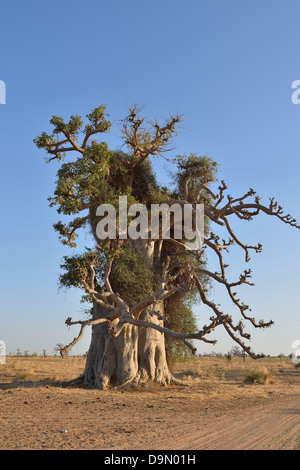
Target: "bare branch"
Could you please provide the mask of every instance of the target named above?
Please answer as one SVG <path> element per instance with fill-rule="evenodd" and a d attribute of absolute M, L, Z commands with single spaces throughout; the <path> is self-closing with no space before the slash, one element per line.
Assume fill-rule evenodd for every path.
<path fill-rule="evenodd" d="M 245 261 L 248 262 L 250 261 L 249 252 L 248 250 L 251 249 L 255 250 L 257 253 L 261 252 L 262 246 L 263 245 L 259 244 L 256 246 L 252 246 L 244 244 L 240 241 L 234 233 L 226 217 L 224 215 L 222 218 L 224 221 L 227 229 L 229 233 L 234 240 L 245 252 Z"/>
<path fill-rule="evenodd" d="M 118 305 L 123 309 L 125 308 L 127 311 L 128 307 L 127 304 L 117 295 L 114 293 L 110 283 L 109 278 L 112 266 L 113 261 L 113 257 L 108 260 L 106 272 L 104 277 L 105 285 L 106 283 L 107 290 L 110 294 L 111 299 Z"/>
<path fill-rule="evenodd" d="M 237 342 L 252 358 L 256 359 L 263 356 L 257 355 L 251 351 L 251 348 L 249 347 L 230 330 L 232 329 L 239 332 L 241 336 L 250 339 L 250 335 L 244 333 L 242 324 L 240 323 L 235 327 L 232 322 L 231 317 L 222 313 L 214 302 L 208 300 L 203 286 L 198 277 L 194 274 L 194 278 L 200 294 L 202 302 L 213 310 L 216 316 L 212 324 L 211 329 L 213 329 L 217 326 L 222 324 L 226 330 L 233 340 Z"/>
<path fill-rule="evenodd" d="M 69 316 L 65 322 L 65 324 L 68 326 L 79 324 L 81 325 L 80 331 L 77 337 L 74 338 L 72 342 L 68 345 L 60 349 L 60 354 L 63 356 L 67 354 L 72 348 L 74 346 L 80 341 L 84 334 L 84 333 L 86 326 L 91 325 L 95 325 L 101 323 L 106 322 L 109 320 L 107 318 L 103 318 L 95 320 L 79 321 L 74 321 L 74 323 L 70 317 Z"/>
<path fill-rule="evenodd" d="M 141 327 L 150 328 L 154 329 L 160 332 L 177 338 L 184 342 L 191 350 L 195 354 L 197 349 L 193 345 L 186 340 L 189 339 L 195 339 L 202 340 L 214 344 L 216 341 L 208 341 L 204 336 L 205 332 L 201 331 L 197 333 L 188 333 L 190 334 L 179 333 L 162 326 L 155 324 L 151 322 L 148 322 L 137 320 L 131 317 L 126 317 L 125 322 Z"/>
<path fill-rule="evenodd" d="M 152 132 L 143 128 L 144 118 L 139 117 L 141 109 L 136 105 L 129 108 L 129 114 L 123 122 L 123 127 L 121 131 L 124 137 L 125 144 L 127 144 L 132 150 L 136 158 L 129 172 L 133 173 L 141 164 L 141 163 L 151 155 L 156 155 L 169 150 L 167 146 L 169 142 L 173 137 L 176 131 L 178 123 L 181 121 L 181 116 L 178 115 L 172 116 L 166 121 L 165 125 L 161 126 L 155 121 L 151 124 L 152 128 Z"/>

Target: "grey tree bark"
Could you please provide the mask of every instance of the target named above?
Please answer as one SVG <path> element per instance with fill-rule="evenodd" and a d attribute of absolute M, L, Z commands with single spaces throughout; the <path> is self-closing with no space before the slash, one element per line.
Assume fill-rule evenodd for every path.
<path fill-rule="evenodd" d="M 144 384 L 149 380 L 163 385 L 170 384 L 179 384 L 181 382 L 173 376 L 169 370 L 167 362 L 165 344 L 165 338 L 164 334 L 151 328 L 139 327 L 127 323 L 121 333 L 116 337 L 112 336 L 109 331 L 109 326 L 106 322 L 92 326 L 92 333 L 91 342 L 87 357 L 85 370 L 81 379 L 85 385 L 90 385 L 95 386 L 100 389 L 106 389 L 110 384 L 119 385 L 124 385 L 129 383 Z M 148 309 L 141 313 L 139 319 L 161 325 L 163 325 L 163 320 L 161 320 Z M 105 316 L 106 312 L 97 305 L 93 306 L 93 319 L 101 318 Z M 162 313 L 163 306 L 160 304 L 160 313 Z"/>

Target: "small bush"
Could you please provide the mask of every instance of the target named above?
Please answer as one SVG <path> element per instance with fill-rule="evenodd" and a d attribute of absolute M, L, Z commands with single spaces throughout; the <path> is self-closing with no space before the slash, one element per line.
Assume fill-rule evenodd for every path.
<path fill-rule="evenodd" d="M 276 381 L 274 377 L 272 372 L 271 372 L 266 369 L 257 369 L 253 370 L 250 370 L 245 377 L 244 380 L 245 383 L 249 383 L 263 385 L 272 384 L 276 383 Z"/>
<path fill-rule="evenodd" d="M 20 380 L 24 380 L 28 378 L 29 378 L 30 374 L 31 373 L 24 371 L 19 372 L 17 374 L 17 378 Z"/>

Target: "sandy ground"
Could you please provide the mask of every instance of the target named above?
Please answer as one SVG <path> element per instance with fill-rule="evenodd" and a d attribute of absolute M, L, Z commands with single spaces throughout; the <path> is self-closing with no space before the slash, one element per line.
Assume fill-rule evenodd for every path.
<path fill-rule="evenodd" d="M 34 357 L 8 357 L 6 365 L 0 365 L 0 449 L 55 449 L 72 450 L 76 449 L 131 450 L 191 450 L 214 449 L 291 450 L 300 449 L 300 369 L 296 370 L 290 359 L 268 358 L 259 363 L 247 358 L 245 362 L 239 357 L 230 362 L 225 358 L 198 358 L 188 364 L 174 365 L 174 374 L 186 380 L 188 386 L 163 387 L 152 384 L 142 388 L 129 387 L 104 391 L 70 386 L 65 382 L 80 375 L 84 367 L 84 358 Z M 273 371 L 276 382 L 262 385 L 244 384 L 244 378 L 248 371 L 263 366 Z"/>

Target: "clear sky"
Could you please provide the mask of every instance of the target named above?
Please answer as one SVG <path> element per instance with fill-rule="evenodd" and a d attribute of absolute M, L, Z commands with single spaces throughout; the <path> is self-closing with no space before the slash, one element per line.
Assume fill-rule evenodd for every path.
<path fill-rule="evenodd" d="M 139 102 L 149 117 L 161 119 L 177 111 L 184 115 L 183 128 L 176 140 L 176 153 L 196 152 L 209 155 L 220 164 L 219 177 L 225 180 L 233 196 L 240 196 L 252 186 L 267 202 L 272 195 L 300 222 L 299 198 L 300 148 L 300 106 L 291 103 L 292 81 L 300 79 L 300 4 L 298 0 L 161 0 L 59 1 L 16 0 L 1 3 L 1 30 L 0 79 L 6 83 L 6 105 L 0 105 L 1 270 L 0 337 L 6 344 L 7 352 L 15 352 L 17 348 L 40 354 L 43 348 L 51 355 L 56 344 L 70 342 L 77 333 L 76 326 L 69 330 L 63 325 L 66 317 L 83 318 L 85 306 L 79 303 L 80 292 L 57 292 L 57 277 L 61 257 L 71 250 L 61 245 L 51 225 L 58 219 L 55 208 L 49 208 L 47 199 L 53 193 L 57 164 L 45 165 L 43 152 L 35 147 L 33 140 L 41 131 L 50 131 L 49 120 L 53 114 L 68 117 L 73 114 L 85 115 L 94 107 L 105 103 L 114 123 L 107 142 L 116 149 L 121 146 L 118 121 L 125 116 L 129 104 Z M 292 353 L 291 342 L 300 339 L 299 290 L 299 231 L 262 214 L 256 222 L 237 225 L 239 235 L 246 243 L 263 243 L 263 253 L 251 256 L 254 287 L 247 286 L 240 291 L 246 303 L 250 303 L 254 317 L 275 320 L 275 326 L 263 332 L 251 330 L 253 350 L 267 354 Z M 214 347 L 200 343 L 198 352 L 227 352 L 234 344 L 221 332 L 215 333 L 220 342 Z M 164 160 L 155 164 L 161 182 L 168 182 L 170 168 Z M 234 250 L 232 275 L 234 280 L 245 267 L 238 262 L 244 255 Z M 215 300 L 234 313 L 222 290 L 215 288 Z M 89 342 L 89 332 L 73 352 L 86 352 Z M 207 311 L 197 307 L 196 312 L 200 325 L 207 320 Z"/>

